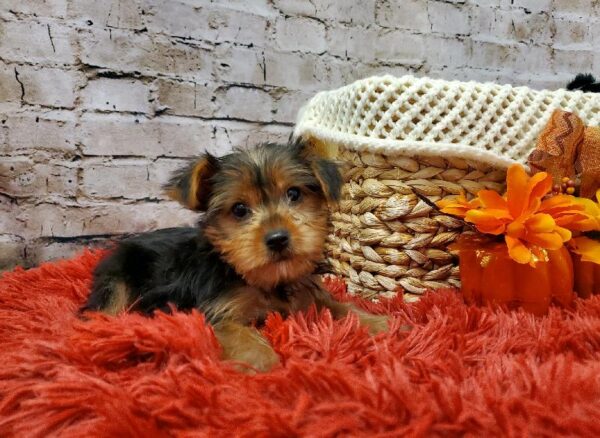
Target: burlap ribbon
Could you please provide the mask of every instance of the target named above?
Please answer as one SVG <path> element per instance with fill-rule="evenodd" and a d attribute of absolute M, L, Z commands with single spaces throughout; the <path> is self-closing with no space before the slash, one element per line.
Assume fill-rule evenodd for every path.
<path fill-rule="evenodd" d="M 561 185 L 562 178 L 566 177 L 579 183 L 579 197 L 592 198 L 600 186 L 600 128 L 586 126 L 580 118 L 573 113 L 557 109 L 540 135 L 536 148 L 528 158 L 528 163 L 534 172 L 545 171 L 552 175 L 554 184 Z"/>

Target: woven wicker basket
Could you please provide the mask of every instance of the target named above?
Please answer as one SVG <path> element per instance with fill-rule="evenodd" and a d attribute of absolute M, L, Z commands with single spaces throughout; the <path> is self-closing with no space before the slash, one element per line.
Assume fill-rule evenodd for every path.
<path fill-rule="evenodd" d="M 427 290 L 460 286 L 457 261 L 446 249 L 463 230 L 461 222 L 436 210 L 433 203 L 445 197 L 462 193 L 472 196 L 482 189 L 502 191 L 507 167 L 514 162 L 525 163 L 538 135 L 556 107 L 575 112 L 589 124 L 600 124 L 600 95 L 565 91 L 536 91 L 528 88 L 476 83 L 450 82 L 425 78 L 384 76 L 362 80 L 337 90 L 317 94 L 301 111 L 294 135 L 310 141 L 324 154 L 334 157 L 341 163 L 345 180 L 339 210 L 332 213 L 332 229 L 327 246 L 328 257 L 336 273 L 346 278 L 349 292 L 373 299 L 394 296 L 400 288 L 407 292 L 405 298 L 412 301 Z"/>

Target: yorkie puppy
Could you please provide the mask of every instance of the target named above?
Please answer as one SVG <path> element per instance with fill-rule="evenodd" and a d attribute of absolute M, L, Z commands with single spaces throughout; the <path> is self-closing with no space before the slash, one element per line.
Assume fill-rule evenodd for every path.
<path fill-rule="evenodd" d="M 252 150 L 239 150 L 219 159 L 208 154 L 175 173 L 165 188 L 168 194 L 188 208 L 205 213 L 197 228 L 170 228 L 147 233 L 121 241 L 115 248 L 96 268 L 91 295 L 82 310 L 99 310 L 113 315 L 126 310 L 150 313 L 157 309 L 168 311 L 170 303 L 180 310 L 195 308 L 204 312 L 222 346 L 224 358 L 247 363 L 259 371 L 268 370 L 278 362 L 278 355 L 253 326 L 262 323 L 269 312 L 279 312 L 283 315 L 306 309 L 314 303 L 318 309 L 328 308 L 334 318 L 342 318 L 352 311 L 372 333 L 388 329 L 387 317 L 370 314 L 351 305 L 338 302 L 324 289 L 315 270 L 321 261 L 328 228 L 328 203 L 335 203 L 339 199 L 342 180 L 336 165 L 331 161 L 317 157 L 301 141 L 286 145 L 264 144 Z"/>

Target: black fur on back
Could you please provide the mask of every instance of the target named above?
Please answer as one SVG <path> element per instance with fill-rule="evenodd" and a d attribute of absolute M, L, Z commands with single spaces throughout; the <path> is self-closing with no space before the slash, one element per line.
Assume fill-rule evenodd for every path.
<path fill-rule="evenodd" d="M 95 271 L 92 292 L 87 303 L 82 310 L 97 310 L 106 306 L 115 281 L 125 283 L 134 295 L 134 309 L 146 313 L 151 313 L 154 309 L 169 310 L 168 303 L 176 304 L 178 309 L 202 308 L 203 304 L 215 299 L 221 291 L 229 289 L 233 285 L 242 283 L 241 279 L 230 266 L 223 262 L 212 246 L 203 236 L 198 228 L 169 228 L 143 234 L 122 240 L 112 253 L 100 262 Z"/>
<path fill-rule="evenodd" d="M 566 86 L 567 90 L 579 90 L 585 92 L 591 92 L 596 93 L 600 92 L 600 82 L 597 82 L 595 78 L 592 74 L 586 74 L 580 73 Z"/>

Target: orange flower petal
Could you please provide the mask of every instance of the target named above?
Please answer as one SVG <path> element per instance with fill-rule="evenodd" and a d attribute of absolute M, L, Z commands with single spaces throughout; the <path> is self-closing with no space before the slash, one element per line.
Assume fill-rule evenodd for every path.
<path fill-rule="evenodd" d="M 581 256 L 582 261 L 592 262 L 600 265 L 600 241 L 595 240 L 582 236 L 574 238 L 572 242 L 575 248 L 572 249 L 572 251 Z"/>
<path fill-rule="evenodd" d="M 551 232 L 549 233 L 528 233 L 526 237 L 526 241 L 530 243 L 545 249 L 554 250 L 560 249 L 563 245 L 563 241 L 562 237 L 559 233 L 555 232 Z"/>
<path fill-rule="evenodd" d="M 518 221 L 514 221 L 507 225 L 506 230 L 506 234 L 514 238 L 521 238 L 525 236 L 527 230 L 523 222 Z"/>
<path fill-rule="evenodd" d="M 561 237 L 563 242 L 567 242 L 572 239 L 572 234 L 570 230 L 559 226 L 555 228 L 555 232 L 558 233 Z"/>
<path fill-rule="evenodd" d="M 507 172 L 507 201 L 509 210 L 513 218 L 517 218 L 523 214 L 530 214 L 539 208 L 541 198 L 551 190 L 552 186 L 552 177 L 545 172 L 541 172 L 537 173 L 530 178 L 523 167 L 518 164 L 511 165 Z"/>
<path fill-rule="evenodd" d="M 576 231 L 588 231 L 598 229 L 599 224 L 595 217 L 600 215 L 600 209 L 591 199 L 579 198 L 568 195 L 556 195 L 543 201 L 540 207 L 539 212 L 550 214 L 558 225 Z"/>
<path fill-rule="evenodd" d="M 505 199 L 499 195 L 496 191 L 490 190 L 480 190 L 477 195 L 480 200 L 483 207 L 490 209 L 507 210 L 507 203 Z"/>
<path fill-rule="evenodd" d="M 548 233 L 553 231 L 556 226 L 556 224 L 552 216 L 545 214 L 539 213 L 533 215 L 525 221 L 525 225 L 528 231 L 534 233 Z"/>
<path fill-rule="evenodd" d="M 518 217 L 524 209 L 528 199 L 528 193 L 525 193 L 525 189 L 528 181 L 528 177 L 523 167 L 519 165 L 515 164 L 510 166 L 507 172 L 507 203 L 510 212 L 514 218 Z"/>
<path fill-rule="evenodd" d="M 529 182 L 530 192 L 530 200 L 536 199 L 537 201 L 541 201 L 542 198 L 551 191 L 552 187 L 552 177 L 544 172 L 540 172 L 532 177 Z"/>
<path fill-rule="evenodd" d="M 506 218 L 502 218 L 503 211 L 485 210 L 471 210 L 466 213 L 465 219 L 466 221 L 474 224 L 480 232 L 497 235 L 503 233 L 505 229 Z"/>
<path fill-rule="evenodd" d="M 475 200 L 469 202 L 463 194 L 457 196 L 440 200 L 436 204 L 440 209 L 444 213 L 455 216 L 460 217 L 464 217 L 467 211 L 474 208 L 477 208 L 479 202 Z"/>
<path fill-rule="evenodd" d="M 519 239 L 515 239 L 507 235 L 505 238 L 509 253 L 509 256 L 518 263 L 525 264 L 530 262 L 532 258 L 532 254 L 530 250 Z"/>

